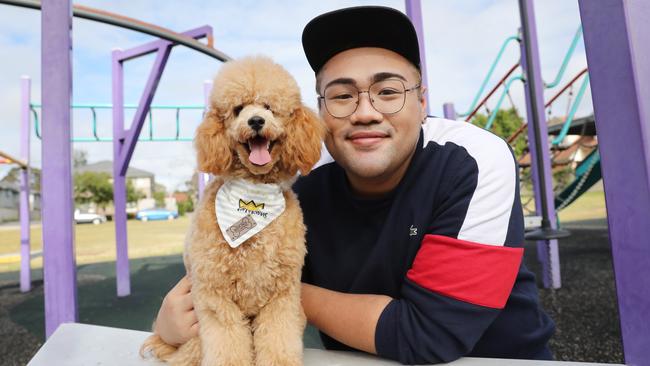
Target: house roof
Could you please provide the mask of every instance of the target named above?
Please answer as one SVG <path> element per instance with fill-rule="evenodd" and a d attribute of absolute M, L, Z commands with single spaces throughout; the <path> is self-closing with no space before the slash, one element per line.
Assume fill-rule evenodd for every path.
<path fill-rule="evenodd" d="M 13 182 L 0 181 L 0 190 L 10 190 L 15 192 L 19 192 L 19 187 L 18 183 L 15 182 L 11 183 Z"/>
<path fill-rule="evenodd" d="M 105 160 L 75 168 L 75 172 L 96 172 L 101 173 L 101 172 L 110 174 L 112 177 L 113 169 L 113 165 L 112 161 Z M 127 171 L 126 178 L 154 178 L 154 174 L 150 172 L 133 167 L 129 167 Z"/>

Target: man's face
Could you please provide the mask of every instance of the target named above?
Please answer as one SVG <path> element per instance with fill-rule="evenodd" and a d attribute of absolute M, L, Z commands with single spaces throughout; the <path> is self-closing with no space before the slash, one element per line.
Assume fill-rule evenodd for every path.
<path fill-rule="evenodd" d="M 425 100 L 421 98 L 418 90 L 406 91 L 404 105 L 399 112 L 391 114 L 380 113 L 371 105 L 368 93 L 360 93 L 359 103 L 353 114 L 343 118 L 335 118 L 328 112 L 322 99 L 319 104 L 320 114 L 326 124 L 328 131 L 325 140 L 326 147 L 332 156 L 345 170 L 353 188 L 362 194 L 375 194 L 384 193 L 392 189 L 399 183 L 407 168 L 418 141 L 421 123 L 426 116 Z M 382 48 L 356 48 L 339 53 L 330 59 L 319 73 L 319 94 L 323 96 L 326 88 L 342 84 L 355 86 L 361 91 L 367 91 L 373 82 L 381 79 L 400 80 L 406 89 L 412 88 L 420 82 L 419 74 L 414 66 L 399 54 Z"/>

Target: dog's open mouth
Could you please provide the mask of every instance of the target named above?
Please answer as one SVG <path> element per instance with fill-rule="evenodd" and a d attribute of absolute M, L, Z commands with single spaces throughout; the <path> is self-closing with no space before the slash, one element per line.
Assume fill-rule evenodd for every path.
<path fill-rule="evenodd" d="M 275 143 L 276 142 L 260 136 L 257 136 L 250 139 L 244 144 L 247 149 L 249 153 L 249 160 L 252 164 L 256 165 L 261 166 L 268 164 L 272 159 L 270 153 Z"/>

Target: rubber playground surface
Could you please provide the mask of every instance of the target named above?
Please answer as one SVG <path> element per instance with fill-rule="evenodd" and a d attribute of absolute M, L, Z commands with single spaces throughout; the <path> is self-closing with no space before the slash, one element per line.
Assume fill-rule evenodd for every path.
<path fill-rule="evenodd" d="M 572 231 L 572 236 L 560 242 L 560 252 L 563 288 L 556 290 L 539 289 L 543 305 L 557 323 L 557 331 L 550 344 L 557 360 L 622 363 L 623 359 L 619 321 L 610 249 L 605 219 L 588 220 L 565 222 L 564 226 Z M 116 297 L 114 266 L 112 261 L 78 265 L 78 282 L 79 322 L 139 330 L 149 330 L 163 296 L 184 273 L 181 255 L 171 255 L 136 258 L 131 260 L 131 295 L 123 298 Z M 17 271 L 0 273 L 0 360 L 0 365 L 24 365 L 38 349 L 44 340 L 44 332 L 42 270 L 34 269 L 35 288 L 29 293 L 23 294 L 19 292 Z M 536 273 L 540 283 L 540 270 L 536 257 L 535 243 L 527 242 L 525 258 L 526 264 Z M 314 348 L 321 347 L 317 332 L 310 327 L 305 334 L 305 346 Z"/>

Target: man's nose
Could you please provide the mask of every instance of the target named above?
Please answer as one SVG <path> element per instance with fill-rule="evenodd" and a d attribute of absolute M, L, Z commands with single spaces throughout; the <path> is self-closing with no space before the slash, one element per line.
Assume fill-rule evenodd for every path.
<path fill-rule="evenodd" d="M 358 105 L 356 110 L 350 117 L 350 121 L 353 123 L 368 123 L 379 122 L 384 116 L 376 110 L 371 103 L 370 95 L 366 92 L 363 93 L 359 93 Z"/>
<path fill-rule="evenodd" d="M 263 127 L 265 122 L 264 118 L 263 118 L 259 116 L 253 116 L 248 120 L 248 124 L 251 128 L 257 132 L 259 132 Z"/>

